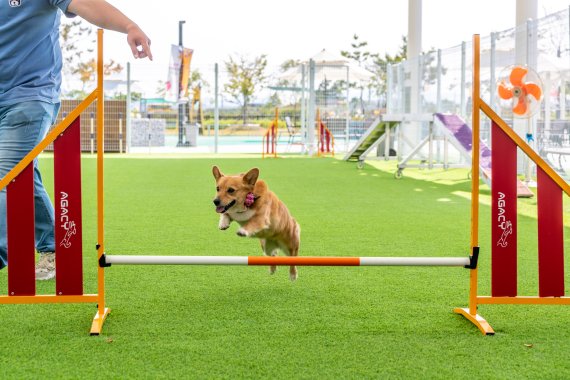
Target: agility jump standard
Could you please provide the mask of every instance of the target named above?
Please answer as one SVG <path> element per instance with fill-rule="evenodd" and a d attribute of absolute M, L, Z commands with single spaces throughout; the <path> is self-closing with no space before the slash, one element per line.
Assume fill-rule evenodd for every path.
<path fill-rule="evenodd" d="M 491 230 L 492 234 L 491 251 L 491 296 L 478 296 L 478 268 L 473 268 L 470 272 L 469 308 L 455 308 L 455 312 L 462 315 L 478 327 L 483 334 L 493 335 L 494 331 L 487 321 L 477 313 L 478 304 L 561 304 L 570 305 L 570 297 L 564 297 L 564 257 L 563 192 L 570 197 L 570 186 L 509 126 L 480 98 L 480 35 L 473 35 L 473 50 L 472 169 L 471 222 L 471 250 L 479 250 L 479 193 L 480 111 L 492 120 L 492 182 Z M 538 266 L 539 282 L 538 296 L 518 296 L 517 291 L 517 148 L 521 149 L 537 166 L 538 256 Z"/>
<path fill-rule="evenodd" d="M 104 253 L 103 202 L 104 101 L 103 82 L 103 31 L 98 29 L 97 48 L 97 88 L 45 136 L 46 137 L 7 174 L 0 181 L 0 190 L 5 188 L 7 201 L 8 269 L 8 295 L 0 295 L 0 304 L 77 303 L 97 303 L 98 311 L 93 320 L 91 334 L 96 335 L 100 333 L 105 319 L 110 311 L 105 305 L 104 270 L 99 266 L 97 280 L 98 294 L 83 294 L 82 242 L 81 177 L 80 115 L 93 102 L 97 101 L 97 210 L 98 216 L 97 231 L 97 246 L 98 258 Z M 55 227 L 56 249 L 56 294 L 36 295 L 35 278 L 33 160 L 52 142 L 54 146 Z"/>

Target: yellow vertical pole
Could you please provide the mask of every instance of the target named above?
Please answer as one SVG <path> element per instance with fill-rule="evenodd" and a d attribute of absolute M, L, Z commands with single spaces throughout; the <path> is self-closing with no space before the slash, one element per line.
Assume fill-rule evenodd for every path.
<path fill-rule="evenodd" d="M 104 240 L 104 172 L 103 168 L 104 160 L 104 113 L 103 60 L 103 30 L 99 28 L 97 38 L 98 45 L 97 68 L 97 232 L 97 257 L 98 263 L 105 251 Z M 91 335 L 98 335 L 102 328 L 102 326 L 109 311 L 105 306 L 105 287 L 104 268 L 98 265 L 98 312 L 94 319 L 91 331 Z"/>
<path fill-rule="evenodd" d="M 474 248 L 479 246 L 478 238 L 479 218 L 479 179 L 480 133 L 480 36 L 477 34 L 473 36 L 473 70 L 472 103 L 472 158 L 471 221 L 471 252 L 473 253 Z M 477 294 L 478 268 L 470 270 L 469 314 L 473 315 L 477 314 Z"/>
<path fill-rule="evenodd" d="M 98 29 L 98 57 L 97 80 L 98 93 L 97 108 L 97 131 L 98 135 L 97 140 L 97 194 L 98 222 L 98 259 L 100 259 L 104 252 L 104 193 L 103 189 L 104 181 L 104 107 L 103 76 L 103 29 Z M 104 268 L 98 267 L 98 290 L 101 302 L 98 305 L 101 316 L 104 309 Z"/>
<path fill-rule="evenodd" d="M 470 243 L 472 256 L 475 252 L 475 249 L 479 247 L 479 193 L 480 171 L 479 167 L 480 155 L 480 112 L 485 103 L 480 98 L 480 35 L 473 35 L 473 76 L 472 99 L 472 157 L 471 202 L 471 239 Z M 469 304 L 469 308 L 457 308 L 453 311 L 462 315 L 478 327 L 481 332 L 486 335 L 493 335 L 494 331 L 485 319 L 477 314 L 478 296 L 478 265 L 474 269 L 470 269 L 470 281 Z"/>

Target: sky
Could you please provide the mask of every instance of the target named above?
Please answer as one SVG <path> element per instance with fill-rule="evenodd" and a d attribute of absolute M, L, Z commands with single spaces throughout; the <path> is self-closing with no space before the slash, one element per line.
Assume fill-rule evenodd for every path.
<path fill-rule="evenodd" d="M 109 31 L 105 32 L 105 57 L 121 63 L 131 62 L 133 77 L 138 77 L 142 72 L 146 76 L 167 78 L 170 44 L 178 44 L 178 20 L 185 20 L 183 31 L 184 46 L 194 49 L 192 67 L 205 69 L 217 62 L 221 65 L 231 56 L 241 55 L 252 58 L 263 54 L 267 54 L 269 66 L 274 67 L 289 59 L 306 60 L 323 49 L 338 54 L 342 50 L 350 50 L 353 34 L 359 35 L 360 40 L 368 42 L 368 50 L 373 53 L 396 55 L 402 42 L 402 36 L 407 34 L 408 0 L 351 0 L 347 1 L 323 0 L 290 0 L 284 1 L 244 0 L 240 1 L 218 0 L 191 1 L 187 0 L 155 1 L 108 0 L 142 28 L 152 41 L 153 61 L 134 60 L 126 43 L 125 35 Z M 459 45 L 464 41 L 470 41 L 473 34 L 487 35 L 493 31 L 500 31 L 514 27 L 516 18 L 516 0 L 423 0 L 422 11 L 422 51 L 430 48 L 443 49 Z M 568 8 L 570 0 L 538 0 L 538 17 Z"/>

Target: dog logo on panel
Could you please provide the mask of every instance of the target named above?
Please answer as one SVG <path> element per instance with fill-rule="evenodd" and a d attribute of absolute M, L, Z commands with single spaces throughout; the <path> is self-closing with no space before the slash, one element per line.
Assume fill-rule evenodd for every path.
<path fill-rule="evenodd" d="M 70 248 L 72 244 L 71 240 L 72 236 L 77 233 L 75 221 L 70 220 L 69 209 L 69 194 L 62 191 L 60 194 L 60 207 L 61 211 L 59 216 L 60 220 L 60 224 L 61 228 L 65 231 L 65 235 L 59 245 L 66 248 Z"/>
<path fill-rule="evenodd" d="M 75 222 L 70 222 L 65 235 L 61 242 L 60 241 L 60 246 L 62 246 L 66 248 L 70 248 L 72 244 L 71 241 L 72 236 L 76 234 L 77 233 L 76 229 Z"/>
<path fill-rule="evenodd" d="M 497 241 L 497 246 L 502 246 L 500 247 L 506 248 L 508 245 L 507 239 L 509 235 L 511 235 L 513 231 L 512 230 L 512 225 L 511 221 L 506 221 L 504 224 L 503 228 L 503 232 L 498 242 Z"/>
<path fill-rule="evenodd" d="M 11 8 L 12 7 L 20 7 L 22 2 L 22 0 L 8 0 L 8 2 Z"/>

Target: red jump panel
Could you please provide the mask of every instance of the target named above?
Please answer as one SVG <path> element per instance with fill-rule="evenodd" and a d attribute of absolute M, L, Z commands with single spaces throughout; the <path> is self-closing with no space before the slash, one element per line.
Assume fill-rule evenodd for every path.
<path fill-rule="evenodd" d="M 82 243 L 81 166 L 80 123 L 79 116 L 54 143 L 54 147 L 55 223 L 56 255 L 56 295 L 83 295 Z"/>
<path fill-rule="evenodd" d="M 8 268 L 8 296 L 32 296 L 36 294 L 35 281 L 35 224 L 34 201 L 33 170 L 33 163 L 31 163 L 6 187 L 7 205 L 7 234 Z"/>
<path fill-rule="evenodd" d="M 517 146 L 500 128 L 494 121 L 492 127 L 492 213 L 492 287 L 491 292 L 493 297 L 503 297 L 508 296 L 513 297 L 517 295 Z"/>
<path fill-rule="evenodd" d="M 538 187 L 538 250 L 539 272 L 539 297 L 559 297 L 564 296 L 564 254 L 563 225 L 563 196 L 562 191 L 558 185 L 541 169 L 537 167 Z"/>

